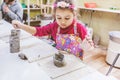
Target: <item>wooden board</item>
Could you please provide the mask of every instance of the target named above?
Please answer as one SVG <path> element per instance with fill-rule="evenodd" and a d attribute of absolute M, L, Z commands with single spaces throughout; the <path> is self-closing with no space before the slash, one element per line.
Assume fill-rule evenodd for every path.
<path fill-rule="evenodd" d="M 61 76 L 65 75 L 77 70 L 82 68 L 85 67 L 85 63 L 84 65 L 81 60 L 75 56 L 71 54 L 64 54 L 65 58 L 66 65 L 62 67 L 56 67 L 53 62 L 53 56 L 49 57 L 49 58 L 42 60 L 41 59 L 38 63 L 43 70 L 53 79 L 54 79 Z"/>
<path fill-rule="evenodd" d="M 87 66 L 84 67 L 72 72 L 65 75 L 60 76 L 52 80 L 79 80 L 84 77 L 86 77 L 86 76 L 95 72 L 95 70 Z"/>
<path fill-rule="evenodd" d="M 25 49 L 21 53 L 23 53 L 28 59 L 29 62 L 33 62 L 41 59 L 46 58 L 55 54 L 55 53 L 58 53 L 58 50 L 54 47 L 44 42 L 45 42 L 39 39 L 36 38 L 29 40 L 27 42 L 28 43 L 28 46 L 26 46 L 26 47 L 29 47 Z M 32 44 L 33 46 L 30 47 L 30 45 L 29 44 L 34 43 L 34 44 Z M 24 47 L 25 47 L 25 46 Z"/>

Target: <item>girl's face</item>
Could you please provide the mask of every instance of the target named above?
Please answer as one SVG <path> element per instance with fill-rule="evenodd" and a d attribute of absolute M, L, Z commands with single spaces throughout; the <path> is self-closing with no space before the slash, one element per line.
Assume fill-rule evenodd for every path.
<path fill-rule="evenodd" d="M 66 28 L 72 24 L 74 17 L 74 15 L 72 11 L 68 9 L 63 9 L 57 8 L 56 10 L 55 17 L 58 24 L 61 28 Z"/>

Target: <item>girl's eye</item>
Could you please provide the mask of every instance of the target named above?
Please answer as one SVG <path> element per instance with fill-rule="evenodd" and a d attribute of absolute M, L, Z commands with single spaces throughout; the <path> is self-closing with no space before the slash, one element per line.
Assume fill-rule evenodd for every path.
<path fill-rule="evenodd" d="M 71 18 L 66 18 L 64 19 L 69 20 Z"/>
<path fill-rule="evenodd" d="M 62 18 L 58 18 L 56 19 L 60 19 Z"/>

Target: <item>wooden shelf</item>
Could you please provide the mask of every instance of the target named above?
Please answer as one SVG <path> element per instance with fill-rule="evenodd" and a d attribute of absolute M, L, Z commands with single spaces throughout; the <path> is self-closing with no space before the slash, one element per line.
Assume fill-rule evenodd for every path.
<path fill-rule="evenodd" d="M 30 22 L 41 22 L 41 20 L 30 20 Z M 28 21 L 25 22 L 28 23 Z"/>
<path fill-rule="evenodd" d="M 36 22 L 42 22 L 40 20 L 35 20 L 33 19 L 33 20 L 31 20 L 31 14 L 33 16 L 36 14 L 38 15 L 38 14 L 41 15 L 41 14 L 45 14 L 45 13 L 47 14 L 50 13 L 50 10 L 52 10 L 51 8 L 52 8 L 52 5 L 50 5 L 51 2 L 50 2 L 50 0 L 46 0 L 46 2 L 47 4 L 42 3 L 44 2 L 44 0 L 40 0 L 40 1 L 39 0 L 35 0 L 33 1 L 33 0 L 27 0 L 26 4 L 27 4 L 27 8 L 23 8 L 24 11 L 25 11 L 25 13 L 27 13 L 28 16 L 28 18 L 26 23 L 28 23 L 28 25 L 31 25 L 31 23 L 34 23 L 34 22 L 36 23 Z M 31 2 L 32 4 L 37 4 L 40 7 L 36 8 L 37 6 L 33 6 L 33 8 L 30 7 Z M 38 11 L 36 12 L 36 11 Z M 40 12 L 38 13 L 38 12 Z M 32 2 L 33 2 L 33 3 Z M 34 12 L 34 13 L 33 13 Z"/>
<path fill-rule="evenodd" d="M 42 8 L 30 8 L 30 10 L 40 10 Z M 23 10 L 28 10 L 28 8 L 24 8 Z"/>
<path fill-rule="evenodd" d="M 120 13 L 120 10 L 112 10 L 99 8 L 87 8 L 78 6 L 78 8 L 88 10 L 92 10 L 105 12 L 118 13 Z"/>
<path fill-rule="evenodd" d="M 30 22 L 42 22 L 39 20 L 30 20 Z"/>

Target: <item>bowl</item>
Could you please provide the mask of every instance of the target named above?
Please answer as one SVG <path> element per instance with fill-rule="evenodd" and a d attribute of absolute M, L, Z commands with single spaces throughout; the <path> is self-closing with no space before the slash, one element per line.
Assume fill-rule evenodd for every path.
<path fill-rule="evenodd" d="M 87 8 L 96 8 L 97 7 L 96 3 L 84 3 L 84 6 Z"/>

